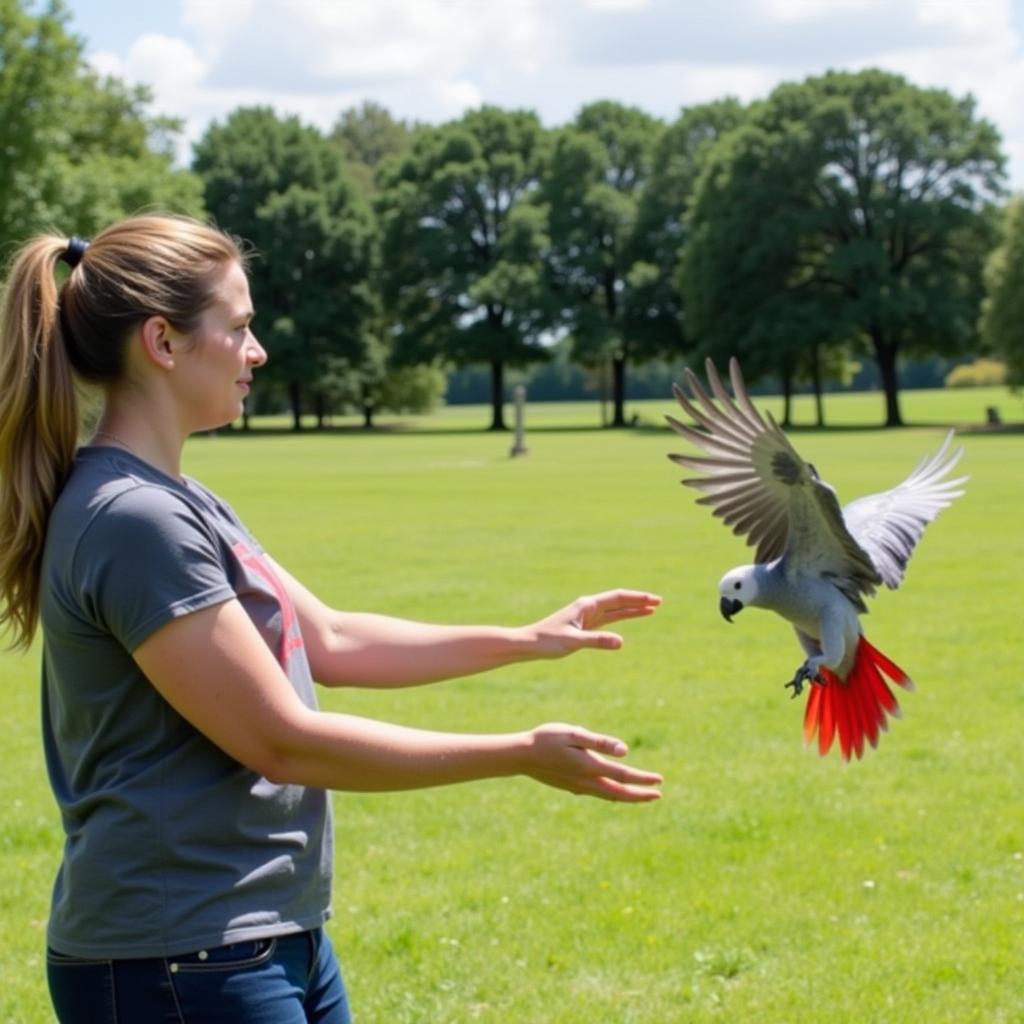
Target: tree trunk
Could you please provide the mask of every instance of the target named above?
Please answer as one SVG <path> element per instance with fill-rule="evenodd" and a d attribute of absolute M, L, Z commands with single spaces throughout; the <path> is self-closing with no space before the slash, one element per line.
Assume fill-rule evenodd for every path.
<path fill-rule="evenodd" d="M 502 431 L 506 429 L 504 418 L 504 364 L 498 360 L 491 362 L 491 387 L 492 421 L 490 429 L 494 431 Z"/>
<path fill-rule="evenodd" d="M 812 372 L 816 411 L 817 426 L 822 429 L 825 425 L 822 385 L 820 346 L 814 345 L 812 351 Z"/>
<path fill-rule="evenodd" d="M 792 402 L 793 376 L 792 372 L 789 368 L 785 368 L 781 374 L 782 393 L 784 402 L 782 424 L 783 428 L 789 428 L 792 424 Z"/>
<path fill-rule="evenodd" d="M 360 402 L 363 418 L 363 428 L 367 430 L 373 429 L 373 419 L 375 411 L 375 404 L 373 390 L 364 379 L 360 386 Z"/>
<path fill-rule="evenodd" d="M 289 384 L 289 393 L 293 419 L 293 431 L 298 432 L 302 431 L 301 414 L 301 386 L 298 381 L 292 380 Z"/>
<path fill-rule="evenodd" d="M 885 399 L 886 418 L 885 427 L 897 427 L 903 425 L 899 403 L 899 385 L 897 367 L 898 343 L 887 339 L 880 330 L 872 328 L 871 335 L 876 361 L 879 368 Z"/>
<path fill-rule="evenodd" d="M 621 427 L 626 425 L 625 416 L 625 391 L 626 361 L 624 355 L 616 355 L 612 361 L 613 378 L 612 382 L 613 394 L 613 410 L 612 427 Z"/>
<path fill-rule="evenodd" d="M 324 427 L 325 415 L 325 404 L 323 394 L 317 393 L 315 397 L 315 408 L 317 424 L 317 430 L 322 431 Z"/>

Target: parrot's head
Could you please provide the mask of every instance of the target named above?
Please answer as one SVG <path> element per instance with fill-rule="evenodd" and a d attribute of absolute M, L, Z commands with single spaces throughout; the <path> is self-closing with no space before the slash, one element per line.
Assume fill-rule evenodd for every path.
<path fill-rule="evenodd" d="M 754 566 L 742 566 L 732 570 L 723 577 L 719 585 L 720 601 L 720 612 L 728 622 L 745 607 L 755 603 L 758 595 L 758 589 Z"/>

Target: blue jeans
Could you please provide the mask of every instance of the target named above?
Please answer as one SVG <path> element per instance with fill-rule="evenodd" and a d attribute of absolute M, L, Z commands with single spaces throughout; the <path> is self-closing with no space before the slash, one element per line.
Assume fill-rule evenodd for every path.
<path fill-rule="evenodd" d="M 110 960 L 82 959 L 47 950 L 47 971 L 51 997 L 60 1024 L 296 1024 L 352 1024 L 341 972 L 328 938 L 321 928 L 311 931 L 274 938 L 253 940 L 170 958 Z"/>

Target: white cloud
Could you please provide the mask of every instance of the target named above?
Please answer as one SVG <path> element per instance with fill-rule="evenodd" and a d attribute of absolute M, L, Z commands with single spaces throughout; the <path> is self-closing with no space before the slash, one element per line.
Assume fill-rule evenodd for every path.
<path fill-rule="evenodd" d="M 206 65 L 190 44 L 178 38 L 151 33 L 137 38 L 124 58 L 107 57 L 111 61 L 117 60 L 120 65 L 120 74 L 134 81 L 147 81 L 159 97 L 171 100 L 175 94 L 192 94 L 200 87 L 206 72 Z"/>
<path fill-rule="evenodd" d="M 258 0 L 178 0 L 186 39 L 147 33 L 122 54 L 101 50 L 90 58 L 99 69 L 154 86 L 157 110 L 186 118 L 190 141 L 241 104 L 268 104 L 325 128 L 346 108 L 372 98 L 402 117 L 428 121 L 448 119 L 483 102 L 537 110 L 548 125 L 569 120 L 583 104 L 602 98 L 622 99 L 669 119 L 684 105 L 733 94 L 746 101 L 765 95 L 777 83 L 836 68 L 882 67 L 902 73 L 916 83 L 976 95 L 980 112 L 1003 130 L 1018 186 L 1024 185 L 1024 58 L 1010 0 L 733 0 L 729 3 L 680 3 L 675 0 Z"/>
<path fill-rule="evenodd" d="M 464 110 L 479 107 L 483 102 L 483 95 L 478 85 L 470 81 L 463 80 L 459 81 L 443 81 L 435 83 L 433 87 L 439 101 L 449 113 L 448 117 L 456 117 Z"/>
<path fill-rule="evenodd" d="M 940 25 L 954 30 L 962 39 L 983 38 L 995 31 L 1007 31 L 1012 24 L 1013 14 L 1011 0 L 934 0 L 916 0 L 917 16 L 922 25 Z"/>
<path fill-rule="evenodd" d="M 855 12 L 863 14 L 866 8 L 873 7 L 880 9 L 893 6 L 892 0 L 763 0 L 764 10 L 769 17 L 784 22 L 796 22 L 815 19 L 841 12 Z"/>
<path fill-rule="evenodd" d="M 591 9 L 600 10 L 627 11 L 637 10 L 649 6 L 650 0 L 585 0 L 586 6 Z"/>
<path fill-rule="evenodd" d="M 204 52 L 208 57 L 218 55 L 235 31 L 261 17 L 255 0 L 219 0 L 215 4 L 205 0 L 181 0 L 182 21 L 201 39 Z"/>
<path fill-rule="evenodd" d="M 540 0 L 480 4 L 472 0 L 347 0 L 343 3 L 326 3 L 321 0 L 231 0 L 226 4 L 208 4 L 206 0 L 184 0 L 184 20 L 201 40 L 200 50 L 211 66 L 214 81 L 226 83 L 249 77 L 272 81 L 279 89 L 301 91 L 301 82 L 377 82 L 403 78 L 455 76 L 463 69 L 493 62 L 518 66 L 537 45 L 545 24 Z"/>

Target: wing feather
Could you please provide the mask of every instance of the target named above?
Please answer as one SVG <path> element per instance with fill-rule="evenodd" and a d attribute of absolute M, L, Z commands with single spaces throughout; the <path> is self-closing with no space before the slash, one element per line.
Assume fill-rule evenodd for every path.
<path fill-rule="evenodd" d="M 731 454 L 741 457 L 745 454 L 747 439 L 738 437 L 717 435 L 688 428 L 671 417 L 666 418 L 675 431 L 692 442 L 710 450 L 723 454 Z"/>
<path fill-rule="evenodd" d="M 730 394 L 710 359 L 706 363 L 708 390 L 691 370 L 684 371 L 683 384 L 672 388 L 679 405 L 690 418 L 689 424 L 667 416 L 670 427 L 704 454 L 670 454 L 670 460 L 700 475 L 683 479 L 684 484 L 703 492 L 696 500 L 756 549 L 756 560 L 763 563 L 785 556 L 787 564 L 828 574 L 862 608 L 861 592 L 871 593 L 881 578 L 870 558 L 848 531 L 833 491 L 799 455 L 769 413 L 760 413 L 749 398 L 738 362 L 732 358 L 729 365 Z M 929 465 L 923 462 L 918 471 L 929 473 Z"/>
<path fill-rule="evenodd" d="M 757 484 L 757 476 L 745 471 L 723 473 L 707 478 L 687 478 L 682 480 L 682 484 L 704 491 L 722 491 L 731 486 L 743 484 Z"/>
<path fill-rule="evenodd" d="M 908 562 L 927 525 L 956 498 L 962 495 L 967 477 L 945 479 L 958 463 L 963 453 L 962 447 L 949 454 L 954 433 L 951 429 L 936 453 L 924 457 L 905 480 L 888 491 L 863 497 L 852 502 L 843 509 L 843 516 L 850 533 L 869 554 L 886 586 L 894 590 L 902 583 Z"/>

